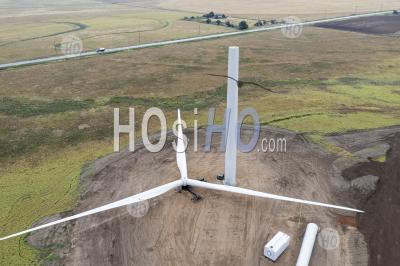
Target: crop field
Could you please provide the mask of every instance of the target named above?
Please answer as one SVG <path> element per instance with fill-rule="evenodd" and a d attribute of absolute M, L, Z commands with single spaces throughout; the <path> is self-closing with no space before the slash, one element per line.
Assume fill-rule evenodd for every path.
<path fill-rule="evenodd" d="M 400 16 L 375 16 L 367 18 L 359 19 L 354 19 L 346 21 L 337 22 L 325 23 L 320 24 L 319 26 L 327 28 L 337 29 L 342 30 L 359 32 L 373 34 L 395 34 L 400 32 Z"/>
<path fill-rule="evenodd" d="M 320 28 L 305 28 L 301 37 L 289 40 L 278 31 L 238 37 L 140 50 L 0 71 L 0 210 L 1 236 L 28 227 L 42 217 L 71 209 L 79 196 L 79 175 L 86 164 L 112 151 L 113 107 L 120 107 L 122 123 L 126 122 L 128 107 L 136 107 L 136 118 L 139 122 L 147 107 L 159 107 L 166 113 L 169 129 L 173 124 L 177 108 L 183 109 L 183 117 L 189 126 L 193 125 L 193 108 L 199 108 L 199 124 L 207 124 L 207 109 L 217 107 L 217 122 L 221 122 L 225 99 L 226 78 L 207 76 L 207 74 L 226 74 L 227 46 L 238 45 L 241 49 L 240 77 L 245 81 L 254 81 L 274 91 L 270 93 L 257 86 L 246 85 L 240 89 L 239 108 L 254 107 L 260 116 L 262 124 L 289 129 L 300 133 L 334 153 L 343 151 L 327 143 L 325 139 L 333 134 L 400 124 L 400 74 L 399 39 L 391 36 L 378 36 Z M 60 53 L 56 46 L 68 33 L 82 38 L 84 50 L 139 43 L 139 30 L 141 42 L 178 38 L 224 31 L 226 28 L 183 21 L 180 18 L 192 14 L 187 12 L 152 10 L 114 6 L 107 14 L 103 11 L 79 12 L 62 17 L 58 15 L 36 15 L 37 21 L 23 24 L 32 20 L 30 16 L 16 17 L 10 20 L 0 17 L 0 39 L 0 63 Z M 34 264 L 52 259 L 50 250 L 34 250 L 22 238 L 0 243 L 0 265 Z M 291 10 L 277 10 L 275 14 Z M 156 124 L 151 132 L 158 132 Z M 61 33 L 78 28 L 75 32 Z M 136 129 L 139 139 L 141 128 Z M 232 3 L 232 12 L 236 12 Z"/>

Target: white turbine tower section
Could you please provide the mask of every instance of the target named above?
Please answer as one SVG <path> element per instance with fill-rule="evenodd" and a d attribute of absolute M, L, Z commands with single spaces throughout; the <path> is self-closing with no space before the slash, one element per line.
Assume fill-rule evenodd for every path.
<path fill-rule="evenodd" d="M 237 134 L 238 106 L 238 91 L 239 69 L 239 47 L 229 47 L 228 71 L 227 88 L 227 108 L 230 110 L 228 123 L 226 131 L 227 136 L 226 140 L 225 161 L 225 176 L 224 183 L 225 185 L 234 186 L 236 185 L 236 168 L 237 146 Z"/>
<path fill-rule="evenodd" d="M 181 175 L 181 179 L 168 183 L 138 194 L 87 211 L 71 216 L 26 230 L 4 237 L 0 238 L 0 241 L 18 236 L 38 230 L 55 225 L 73 220 L 94 214 L 113 209 L 146 200 L 159 196 L 175 188 L 176 188 L 188 185 L 193 187 L 197 187 L 234 193 L 258 197 L 285 201 L 305 204 L 325 207 L 356 212 L 363 212 L 363 211 L 351 208 L 328 204 L 276 195 L 247 189 L 224 185 L 208 183 L 187 178 L 187 166 L 185 152 L 185 147 L 180 116 L 180 112 L 178 109 L 178 123 L 179 121 L 178 129 L 177 152 L 177 162 Z"/>
<path fill-rule="evenodd" d="M 177 128 L 178 126 L 178 132 L 176 149 L 177 155 L 176 153 L 177 163 L 181 176 L 181 180 L 183 181 L 183 185 L 186 186 L 188 177 L 187 172 L 187 164 L 185 151 L 186 147 L 184 142 L 182 124 L 180 113 L 180 111 L 178 108 L 178 123 Z"/>
<path fill-rule="evenodd" d="M 296 266 L 308 266 L 310 261 L 315 241 L 319 228 L 317 227 L 319 226 L 314 223 L 309 223 L 307 226 L 305 234 L 303 240 L 301 248 L 298 259 L 296 263 Z"/>

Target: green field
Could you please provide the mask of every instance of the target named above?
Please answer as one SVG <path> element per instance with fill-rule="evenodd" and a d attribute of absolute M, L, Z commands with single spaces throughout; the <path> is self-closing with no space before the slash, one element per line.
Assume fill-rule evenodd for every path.
<path fill-rule="evenodd" d="M 343 152 L 325 143 L 325 136 L 357 130 L 400 125 L 400 75 L 399 39 L 387 36 L 375 36 L 321 29 L 307 28 L 299 39 L 286 39 L 279 31 L 217 40 L 133 51 L 0 71 L 0 192 L 0 208 L 1 236 L 27 228 L 40 218 L 73 208 L 78 195 L 79 175 L 84 165 L 112 151 L 113 107 L 121 107 L 122 123 L 126 122 L 128 107 L 136 107 L 136 118 L 140 120 L 146 108 L 156 106 L 164 109 L 170 129 L 178 107 L 184 110 L 183 117 L 190 126 L 193 122 L 193 108 L 198 107 L 200 124 L 206 124 L 208 107 L 217 107 L 219 111 L 224 107 L 226 79 L 208 76 L 207 73 L 226 74 L 227 46 L 238 45 L 241 49 L 241 78 L 246 81 L 255 81 L 275 91 L 271 94 L 258 87 L 247 85 L 240 89 L 240 109 L 249 106 L 255 108 L 261 117 L 262 123 L 303 133 L 312 140 L 320 144 L 330 152 Z M 74 21 L 90 26 L 77 34 L 84 40 L 84 46 L 93 49 L 101 44 L 114 45 L 135 41 L 136 33 L 122 32 L 161 28 L 142 35 L 145 41 L 167 38 L 195 35 L 198 29 L 196 23 L 180 21 L 181 12 L 151 11 L 139 13 L 127 13 L 104 17 L 84 17 Z M 31 265 L 47 258 L 54 259 L 49 253 L 31 249 L 22 238 L 0 242 L 0 265 Z M 32 51 L 26 51 L 17 45 L 10 46 L 0 60 L 10 59 L 16 53 L 26 57 L 41 52 L 44 40 L 34 40 L 39 45 Z M 57 25 L 61 28 L 32 31 L 30 37 L 64 30 L 64 24 Z M 0 37 L 9 40 L 19 37 L 1 25 Z M 221 31 L 221 27 L 206 25 L 205 32 Z M 219 112 L 217 121 L 221 121 L 223 113 Z"/>
<path fill-rule="evenodd" d="M 2 226 L 2 234 L 13 231 L 17 231 L 24 227 L 31 225 L 34 221 L 48 215 L 54 214 L 66 210 L 66 207 L 72 207 L 79 195 L 77 191 L 79 182 L 79 176 L 83 165 L 103 155 L 112 151 L 111 143 L 103 141 L 96 142 L 88 142 L 78 146 L 71 146 L 60 151 L 49 151 L 41 150 L 36 154 L 19 159 L 18 162 L 9 165 L 2 169 L 0 181 L 1 192 L 1 206 L 2 214 L 0 218 L 0 222 Z M 30 248 L 25 242 L 25 238 L 21 237 L 0 243 L 1 265 L 31 265 L 36 264 L 38 260 L 43 261 L 49 255 L 47 251 L 40 251 Z"/>

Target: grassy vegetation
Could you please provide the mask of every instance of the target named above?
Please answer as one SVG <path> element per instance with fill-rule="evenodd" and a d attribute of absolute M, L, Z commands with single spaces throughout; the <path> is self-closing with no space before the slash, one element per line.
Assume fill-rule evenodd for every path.
<path fill-rule="evenodd" d="M 62 99 L 49 102 L 44 101 L 24 99 L 18 98 L 9 98 L 8 97 L 0 99 L 0 113 L 3 113 L 7 115 L 13 115 L 17 116 L 26 117 L 49 114 L 66 112 L 67 111 L 74 111 L 87 109 L 94 106 L 94 100 L 85 100 L 81 101 L 77 100 L 68 100 Z"/>
<path fill-rule="evenodd" d="M 3 119 L 4 125 L 10 129 L 14 123 L 14 116 L 21 117 L 19 126 L 21 130 L 12 130 L 0 132 L 0 157 L 15 157 L 27 153 L 32 153 L 42 146 L 57 148 L 61 148 L 91 140 L 99 140 L 111 138 L 113 133 L 113 123 L 112 108 L 119 107 L 135 107 L 142 110 L 152 107 L 158 107 L 167 112 L 174 112 L 179 108 L 185 111 L 191 111 L 195 108 L 203 109 L 214 106 L 225 99 L 226 89 L 222 87 L 219 87 L 214 90 L 167 98 L 153 97 L 144 98 L 140 97 L 136 98 L 124 96 L 116 96 L 96 102 L 92 99 L 82 100 L 83 101 L 71 100 L 37 101 L 18 98 L 6 98 L 0 99 L 0 112 L 11 117 L 10 119 Z M 32 130 L 24 130 L 23 125 L 27 126 L 36 128 Z M 125 116 L 121 109 L 121 117 Z M 91 123 L 87 124 L 89 119 Z"/>
<path fill-rule="evenodd" d="M 400 96 L 398 92 L 397 81 L 388 79 L 367 80 L 359 78 L 342 77 L 323 81 L 317 80 L 311 81 L 297 80 L 290 83 L 279 81 L 275 83 L 284 85 L 275 87 L 284 88 L 284 95 L 269 95 L 258 99 L 255 103 L 259 110 L 264 102 L 271 103 L 271 108 L 264 108 L 263 123 L 303 133 L 309 136 L 310 140 L 319 144 L 329 152 L 349 156 L 348 152 L 327 141 L 324 136 L 344 133 L 350 131 L 385 127 L 400 124 L 399 105 Z M 266 83 L 273 84 L 272 80 Z M 243 105 L 252 103 L 247 102 Z"/>
<path fill-rule="evenodd" d="M 259 80 L 257 82 L 270 84 L 270 87 L 280 87 L 272 84 L 283 84 L 276 94 L 267 94 L 259 89 L 243 87 L 240 94 L 243 99 L 247 99 L 242 105 L 255 106 L 262 118 L 262 123 L 284 128 L 304 133 L 320 136 L 341 133 L 351 130 L 356 130 L 389 126 L 399 123 L 398 104 L 400 97 L 395 86 L 363 85 L 362 81 L 353 86 L 341 85 L 344 78 L 326 81 L 294 80 L 290 82 L 285 81 Z M 212 90 L 197 92 L 179 96 L 166 98 L 160 97 L 141 97 L 115 96 L 97 101 L 93 99 L 81 100 L 64 100 L 42 101 L 17 98 L 6 98 L 0 99 L 0 112 L 9 116 L 18 116 L 24 118 L 20 120 L 21 125 L 32 126 L 32 121 L 40 130 L 31 130 L 19 132 L 11 131 L 0 132 L 0 156 L 17 156 L 24 153 L 33 151 L 43 145 L 54 147 L 62 147 L 90 140 L 106 139 L 112 137 L 112 107 L 135 107 L 141 110 L 155 106 L 169 112 L 180 108 L 184 111 L 191 111 L 195 108 L 205 111 L 210 107 L 219 105 L 224 102 L 226 91 L 224 86 Z M 81 117 L 80 112 L 87 118 L 91 117 L 92 125 L 87 125 Z M 304 87 L 301 91 L 297 90 L 287 92 L 282 90 L 292 90 L 300 86 Z M 315 86 L 325 85 L 325 90 L 316 90 Z M 272 102 L 270 108 L 261 107 L 266 102 Z M 12 124 L 15 120 L 8 120 L 6 124 Z M 25 119 L 36 115 L 35 119 Z M 381 84 L 378 79 L 375 84 Z M 63 124 L 69 123 L 67 127 Z M 98 110 L 94 112 L 89 110 Z"/>
<path fill-rule="evenodd" d="M 66 208 L 73 206 L 78 196 L 77 190 L 79 182 L 79 176 L 83 165 L 99 157 L 112 151 L 112 143 L 103 141 L 93 142 L 89 141 L 78 146 L 70 146 L 59 151 L 54 151 L 43 149 L 38 153 L 23 157 L 14 163 L 5 165 L 0 172 L 1 203 L 0 204 L 1 211 L 0 215 L 1 235 L 5 235 L 17 231 L 21 230 L 29 226 L 40 218 L 66 210 Z M 39 257 L 39 252 L 29 247 L 25 242 L 25 238 L 22 237 L 0 242 L 0 265 L 32 265 L 37 263 Z"/>
<path fill-rule="evenodd" d="M 219 87 L 215 89 L 203 92 L 199 92 L 175 97 L 165 98 L 154 97 L 140 98 L 136 98 L 124 96 L 117 96 L 113 97 L 105 104 L 116 107 L 125 107 L 140 106 L 149 108 L 152 107 L 158 107 L 164 110 L 176 110 L 179 108 L 185 111 L 191 111 L 195 108 L 203 109 L 214 106 L 224 100 L 226 96 L 226 87 Z"/>
<path fill-rule="evenodd" d="M 292 120 L 287 120 L 275 123 L 272 123 L 272 125 L 301 132 L 321 134 L 321 135 L 342 133 L 353 130 L 384 127 L 400 123 L 400 117 L 396 114 L 384 114 L 369 112 L 354 112 L 356 113 L 342 114 L 324 114 L 299 118 Z"/>

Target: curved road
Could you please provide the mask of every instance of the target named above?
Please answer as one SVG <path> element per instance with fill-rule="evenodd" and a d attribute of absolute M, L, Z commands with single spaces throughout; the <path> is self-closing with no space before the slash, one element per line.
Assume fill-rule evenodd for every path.
<path fill-rule="evenodd" d="M 68 33 L 70 33 L 86 29 L 89 26 L 84 24 L 76 22 L 53 22 L 56 24 L 66 24 L 74 27 L 74 28 L 67 30 L 46 35 L 40 36 L 24 39 L 18 40 L 0 44 L 0 46 L 3 46 L 13 44 L 19 42 L 21 42 L 35 40 L 50 37 L 52 37 Z"/>
<path fill-rule="evenodd" d="M 213 39 L 246 34 L 267 31 L 271 31 L 292 26 L 287 24 L 286 25 L 282 25 L 263 27 L 254 29 L 222 33 L 179 39 L 164 41 L 155 42 L 144 44 L 113 48 L 108 49 L 100 54 L 114 53 L 129 50 L 139 49 L 153 47 L 175 44 L 198 41 Z M 89 51 L 78 54 L 56 56 L 22 61 L 14 62 L 10 63 L 0 64 L 0 69 L 3 69 L 15 67 L 44 63 L 61 60 L 91 56 L 98 55 L 97 51 Z M 338 21 L 346 20 L 356 18 L 373 16 L 378 15 L 390 14 L 394 11 L 384 11 L 380 12 L 376 12 L 354 15 L 325 19 L 303 22 L 296 24 L 303 26 L 308 26 L 320 23 Z"/>

